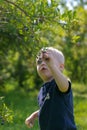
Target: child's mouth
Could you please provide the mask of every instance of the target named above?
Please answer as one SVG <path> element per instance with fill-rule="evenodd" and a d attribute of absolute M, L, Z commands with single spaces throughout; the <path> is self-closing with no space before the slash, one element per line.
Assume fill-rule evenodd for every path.
<path fill-rule="evenodd" d="M 46 70 L 48 69 L 45 67 L 41 67 L 41 71 Z"/>

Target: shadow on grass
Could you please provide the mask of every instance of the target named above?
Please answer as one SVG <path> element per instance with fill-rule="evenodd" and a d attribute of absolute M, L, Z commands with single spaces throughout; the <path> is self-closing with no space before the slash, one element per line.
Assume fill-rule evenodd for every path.
<path fill-rule="evenodd" d="M 11 91 L 4 93 L 0 94 L 3 95 L 5 98 L 5 102 L 9 107 L 9 108 L 13 110 L 14 114 L 14 116 L 13 123 L 11 124 L 5 123 L 2 127 L 1 125 L 0 130 L 28 130 L 29 128 L 26 127 L 25 123 L 25 119 L 33 112 L 37 110 L 38 110 L 37 95 L 38 91 L 37 93 L 36 90 L 32 92 L 26 93 L 24 91 L 20 90 L 19 91 L 17 90 L 13 91 Z M 30 129 L 32 130 L 38 130 L 38 123 L 37 123 L 34 128 Z"/>

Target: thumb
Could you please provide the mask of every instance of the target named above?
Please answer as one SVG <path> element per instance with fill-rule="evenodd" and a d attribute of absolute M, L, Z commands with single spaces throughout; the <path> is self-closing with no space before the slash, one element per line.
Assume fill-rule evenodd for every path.
<path fill-rule="evenodd" d="M 43 60 L 49 60 L 49 55 L 47 53 L 43 53 L 43 58 L 42 56 Z"/>
<path fill-rule="evenodd" d="M 30 123 L 30 127 L 33 127 L 33 125 L 34 124 Z"/>

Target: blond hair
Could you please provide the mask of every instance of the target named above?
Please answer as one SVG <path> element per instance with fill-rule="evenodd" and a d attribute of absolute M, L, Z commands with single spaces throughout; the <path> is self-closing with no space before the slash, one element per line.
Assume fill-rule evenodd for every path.
<path fill-rule="evenodd" d="M 64 64 L 65 60 L 64 54 L 62 53 L 63 52 L 55 48 L 51 47 L 47 47 L 47 48 L 52 50 L 55 51 L 57 58 L 58 56 L 58 61 L 62 64 Z M 55 58 L 55 57 L 54 56 L 54 58 Z"/>
<path fill-rule="evenodd" d="M 39 52 L 36 58 L 36 60 L 37 60 L 41 53 L 41 50 L 45 49 L 44 50 L 45 52 L 48 48 L 49 49 L 55 52 L 55 53 L 58 58 L 58 60 L 60 64 L 64 64 L 65 60 L 65 58 L 62 52 L 59 50 L 55 48 L 51 47 L 43 47 Z M 55 57 L 54 56 L 54 58 L 55 58 Z"/>

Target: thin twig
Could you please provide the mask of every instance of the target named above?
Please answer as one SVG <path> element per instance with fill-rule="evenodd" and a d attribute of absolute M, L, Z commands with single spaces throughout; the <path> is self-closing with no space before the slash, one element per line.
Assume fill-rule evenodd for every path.
<path fill-rule="evenodd" d="M 13 2 L 8 0 L 3 0 L 6 1 L 8 3 L 12 4 L 13 5 L 23 12 L 26 16 L 29 16 L 25 10 L 24 10 L 19 6 Z"/>

